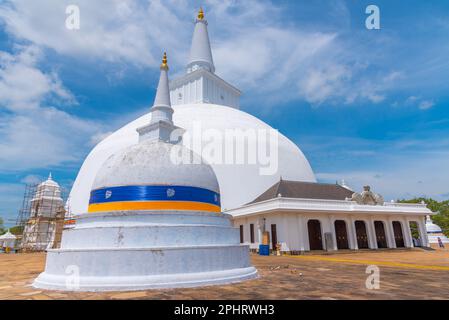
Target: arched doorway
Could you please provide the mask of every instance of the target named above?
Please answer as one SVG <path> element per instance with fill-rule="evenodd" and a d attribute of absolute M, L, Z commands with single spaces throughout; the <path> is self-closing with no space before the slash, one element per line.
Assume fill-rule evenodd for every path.
<path fill-rule="evenodd" d="M 319 220 L 309 220 L 308 223 L 308 230 L 309 240 L 310 250 L 323 250 L 322 238 L 321 229 L 321 225 Z"/>
<path fill-rule="evenodd" d="M 422 243 L 421 232 L 419 231 L 419 227 L 417 222 L 415 221 L 410 221 L 409 225 L 411 234 L 412 236 L 413 246 L 416 247 L 422 247 Z"/>
<path fill-rule="evenodd" d="M 392 223 L 393 227 L 395 240 L 396 246 L 398 248 L 405 247 L 403 235 L 402 226 L 400 222 L 398 221 L 393 221 Z"/>
<path fill-rule="evenodd" d="M 336 220 L 334 223 L 336 235 L 337 248 L 340 249 L 349 249 L 349 245 L 348 241 L 347 230 L 345 221 L 341 220 Z"/>
<path fill-rule="evenodd" d="M 357 244 L 359 249 L 368 249 L 369 247 L 367 232 L 366 225 L 364 221 L 355 221 L 356 236 L 357 240 Z"/>
<path fill-rule="evenodd" d="M 376 235 L 377 244 L 378 248 L 386 248 L 388 247 L 387 242 L 384 224 L 382 221 L 376 221 L 374 222 Z"/>

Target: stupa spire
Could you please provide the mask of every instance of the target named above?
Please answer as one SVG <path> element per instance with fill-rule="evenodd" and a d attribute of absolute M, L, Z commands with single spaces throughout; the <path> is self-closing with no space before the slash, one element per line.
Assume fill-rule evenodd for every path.
<path fill-rule="evenodd" d="M 150 111 L 151 115 L 151 119 L 150 124 L 137 129 L 140 141 L 148 139 L 165 141 L 166 142 L 172 142 L 170 135 L 175 129 L 179 129 L 178 127 L 174 126 L 172 118 L 174 112 L 171 106 L 169 85 L 168 72 L 169 69 L 168 64 L 167 54 L 164 52 L 160 69 L 160 76 L 158 85 L 153 106 Z M 175 143 L 179 141 L 174 141 Z"/>
<path fill-rule="evenodd" d="M 192 72 L 200 68 L 203 68 L 213 73 L 215 72 L 215 68 L 213 60 L 210 42 L 208 32 L 207 26 L 208 24 L 205 18 L 204 12 L 201 7 L 196 18 L 195 24 L 191 47 L 190 53 L 190 57 L 189 62 L 187 68 L 188 73 Z"/>
<path fill-rule="evenodd" d="M 168 64 L 167 55 L 165 51 L 162 59 L 162 63 L 160 67 L 160 76 L 152 111 L 158 107 L 162 107 L 166 108 L 164 114 L 160 114 L 160 116 L 165 116 L 162 118 L 158 118 L 152 119 L 152 122 L 156 122 L 160 120 L 163 120 L 168 122 L 172 122 L 172 115 L 173 111 L 171 107 L 169 88 L 168 71 L 169 69 Z"/>

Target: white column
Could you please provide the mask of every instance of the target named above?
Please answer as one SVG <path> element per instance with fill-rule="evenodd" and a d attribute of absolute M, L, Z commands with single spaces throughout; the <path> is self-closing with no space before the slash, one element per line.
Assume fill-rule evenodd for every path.
<path fill-rule="evenodd" d="M 306 251 L 310 250 L 310 248 L 308 242 L 308 234 L 307 229 L 305 223 L 305 217 L 301 215 L 297 215 L 297 222 L 299 233 L 299 245 L 300 251 Z"/>
<path fill-rule="evenodd" d="M 374 220 L 371 216 L 366 222 L 366 226 L 368 234 L 369 245 L 370 249 L 378 249 L 376 236 L 374 224 Z"/>
<path fill-rule="evenodd" d="M 262 226 L 263 222 L 262 218 L 258 217 L 257 222 L 257 237 L 258 237 L 257 241 L 259 245 L 262 244 Z"/>
<path fill-rule="evenodd" d="M 336 233 L 335 226 L 334 222 L 335 222 L 334 216 L 329 216 L 329 232 L 331 232 L 333 241 L 333 250 L 338 250 L 337 244 Z M 323 235 L 323 240 L 324 238 L 324 233 Z"/>
<path fill-rule="evenodd" d="M 403 229 L 405 245 L 408 248 L 413 248 L 413 244 L 411 232 L 408 218 L 404 218 L 402 219 L 403 225 Z"/>
<path fill-rule="evenodd" d="M 350 248 L 354 250 L 358 250 L 358 246 L 357 239 L 355 224 L 354 218 L 352 215 L 349 220 L 348 227 L 348 237 L 350 240 Z"/>
<path fill-rule="evenodd" d="M 387 218 L 385 222 L 386 226 L 385 231 L 386 231 L 387 239 L 387 243 L 389 248 L 396 248 L 396 244 L 395 240 L 393 227 L 392 224 L 392 220 L 391 218 Z"/>
<path fill-rule="evenodd" d="M 290 246 L 291 248 L 291 244 L 289 240 L 288 221 L 288 214 L 286 213 L 282 213 L 280 222 L 282 223 L 282 232 L 283 230 L 281 237 L 278 236 L 278 242 L 280 243 L 284 242 L 288 250 L 289 251 L 291 251 Z M 281 250 L 283 249 L 285 248 L 281 248 Z"/>
<path fill-rule="evenodd" d="M 420 233 L 420 234 L 422 241 L 422 246 L 425 247 L 429 247 L 429 243 L 427 233 L 424 222 L 424 220 L 422 217 L 418 217 L 418 225 Z"/>
<path fill-rule="evenodd" d="M 310 218 L 311 217 L 306 216 L 303 218 L 304 224 L 303 224 L 305 232 L 304 236 L 305 240 L 304 245 L 305 243 L 305 250 L 311 251 L 310 250 L 309 232 L 308 227 L 308 222 Z M 322 226 L 321 227 L 322 229 Z"/>
<path fill-rule="evenodd" d="M 245 218 L 243 221 L 243 227 L 244 239 L 244 243 L 250 246 L 251 246 L 250 238 L 250 234 L 249 227 L 248 218 Z"/>

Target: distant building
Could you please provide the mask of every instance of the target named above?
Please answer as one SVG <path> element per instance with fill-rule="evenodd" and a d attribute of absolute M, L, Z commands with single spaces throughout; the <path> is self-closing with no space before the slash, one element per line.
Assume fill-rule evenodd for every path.
<path fill-rule="evenodd" d="M 38 185 L 34 196 L 31 200 L 31 211 L 29 219 L 25 225 L 21 246 L 24 251 L 42 251 L 54 247 L 57 242 L 60 242 L 60 235 L 62 231 L 65 211 L 63 201 L 59 184 L 54 181 L 50 174 L 47 180 Z"/>
<path fill-rule="evenodd" d="M 438 247 L 438 239 L 439 237 L 445 246 L 449 246 L 449 238 L 445 236 L 442 230 L 438 225 L 434 224 L 429 215 L 428 215 L 426 219 L 426 228 L 429 241 L 430 245 L 433 247 Z"/>

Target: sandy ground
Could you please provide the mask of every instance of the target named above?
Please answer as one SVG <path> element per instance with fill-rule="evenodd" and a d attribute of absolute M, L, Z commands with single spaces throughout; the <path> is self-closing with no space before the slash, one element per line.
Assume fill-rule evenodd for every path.
<path fill-rule="evenodd" d="M 154 290 L 131 292 L 86 293 L 70 293 L 38 290 L 31 287 L 32 280 L 45 268 L 45 253 L 25 254 L 0 254 L 0 299 L 166 299 L 179 299 L 183 300 L 200 299 L 449 299 L 449 250 L 425 251 L 416 249 L 404 251 L 381 251 L 337 254 L 333 255 L 277 256 L 264 257 L 253 255 L 252 260 L 260 275 L 259 279 L 231 285 L 184 289 Z M 376 290 L 367 289 L 365 283 L 368 276 L 366 269 L 368 265 L 377 265 L 380 270 L 380 288 Z"/>

